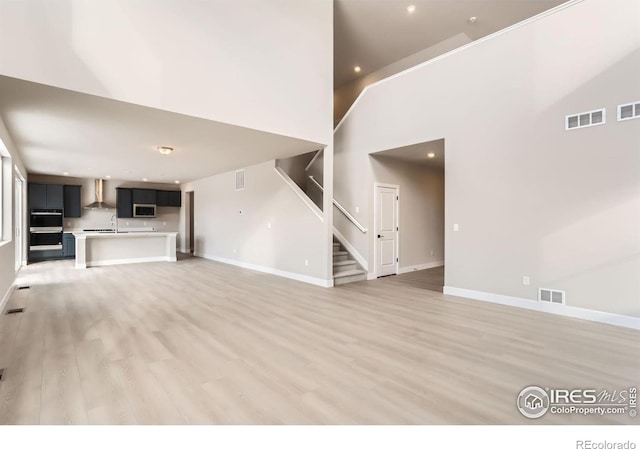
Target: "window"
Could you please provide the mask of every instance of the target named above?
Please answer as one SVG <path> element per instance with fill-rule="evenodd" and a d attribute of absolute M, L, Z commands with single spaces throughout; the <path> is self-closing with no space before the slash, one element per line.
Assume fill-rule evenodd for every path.
<path fill-rule="evenodd" d="M 606 112 L 604 108 L 596 110 L 565 116 L 565 129 L 569 130 L 593 126 L 605 124 L 606 122 Z"/>
<path fill-rule="evenodd" d="M 635 102 L 619 105 L 617 109 L 618 113 L 618 121 L 621 121 L 633 119 L 640 118 L 640 102 Z"/>

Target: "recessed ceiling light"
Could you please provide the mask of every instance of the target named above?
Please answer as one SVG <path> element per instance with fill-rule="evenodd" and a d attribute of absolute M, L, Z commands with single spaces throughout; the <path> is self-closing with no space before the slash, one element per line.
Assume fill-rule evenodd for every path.
<path fill-rule="evenodd" d="M 180 181 L 178 180 L 173 181 L 176 183 L 174 184 L 180 184 Z"/>
<path fill-rule="evenodd" d="M 106 178 L 109 179 L 111 178 L 111 175 L 106 175 Z"/>
<path fill-rule="evenodd" d="M 473 16 L 469 18 L 468 21 L 470 23 L 475 23 L 477 21 L 477 17 Z"/>
<path fill-rule="evenodd" d="M 146 178 L 141 179 L 145 182 L 146 182 L 149 180 Z"/>
<path fill-rule="evenodd" d="M 172 153 L 174 149 L 170 147 L 162 146 L 158 146 L 157 149 L 162 155 L 168 155 Z"/>
<path fill-rule="evenodd" d="M 410 14 L 414 13 L 416 9 L 416 6 L 414 5 L 409 5 L 407 8 L 407 12 Z"/>
<path fill-rule="evenodd" d="M 67 172 L 63 172 L 64 177 L 65 176 L 69 176 L 69 173 Z"/>
<path fill-rule="evenodd" d="M 436 154 L 432 152 L 431 152 L 427 154 L 427 157 L 431 159 L 434 158 L 435 158 Z"/>
<path fill-rule="evenodd" d="M 356 73 L 360 73 L 361 72 L 361 68 L 360 66 L 356 66 L 355 65 L 354 70 Z"/>

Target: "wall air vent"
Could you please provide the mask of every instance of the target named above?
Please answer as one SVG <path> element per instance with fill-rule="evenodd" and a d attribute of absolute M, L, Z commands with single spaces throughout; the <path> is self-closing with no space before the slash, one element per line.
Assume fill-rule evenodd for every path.
<path fill-rule="evenodd" d="M 565 292 L 563 291 L 549 289 L 539 288 L 539 294 L 538 301 L 559 304 L 565 304 Z"/>
<path fill-rule="evenodd" d="M 621 121 L 633 119 L 640 118 L 640 102 L 630 103 L 626 104 L 618 105 L 617 112 L 618 110 L 618 121 Z"/>
<path fill-rule="evenodd" d="M 245 186 L 245 170 L 243 169 L 244 170 L 239 170 L 235 172 L 235 189 L 238 190 L 244 190 Z"/>
<path fill-rule="evenodd" d="M 603 107 L 602 109 L 569 115 L 565 117 L 565 129 L 570 130 L 606 124 L 606 111 Z"/>

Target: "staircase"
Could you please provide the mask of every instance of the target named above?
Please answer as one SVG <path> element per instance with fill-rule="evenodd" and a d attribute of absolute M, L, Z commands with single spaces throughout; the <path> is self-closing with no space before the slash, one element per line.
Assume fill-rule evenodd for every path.
<path fill-rule="evenodd" d="M 366 272 L 360 268 L 356 261 L 350 258 L 350 254 L 342 248 L 342 245 L 338 242 L 333 242 L 333 272 L 334 284 L 335 286 L 353 282 L 366 280 Z"/>

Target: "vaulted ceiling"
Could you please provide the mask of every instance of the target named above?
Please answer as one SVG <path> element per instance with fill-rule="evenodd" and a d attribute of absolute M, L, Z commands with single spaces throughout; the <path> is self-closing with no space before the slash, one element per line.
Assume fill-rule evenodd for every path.
<path fill-rule="evenodd" d="M 334 87 L 339 87 L 369 73 L 461 33 L 475 40 L 526 19 L 560 4 L 567 0 L 334 0 Z M 360 73 L 354 73 L 354 66 L 362 67 Z M 410 5 L 416 7 L 411 14 L 407 9 Z M 468 21 L 475 16 L 475 22 Z"/>

